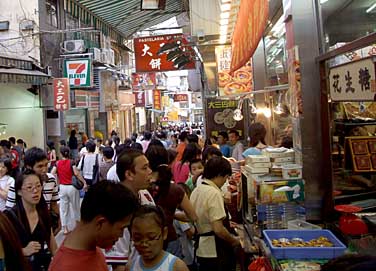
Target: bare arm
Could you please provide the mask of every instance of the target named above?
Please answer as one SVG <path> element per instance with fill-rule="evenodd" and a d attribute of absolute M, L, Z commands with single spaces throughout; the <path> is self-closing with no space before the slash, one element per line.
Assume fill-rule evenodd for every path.
<path fill-rule="evenodd" d="M 197 220 L 197 216 L 192 204 L 187 195 L 187 194 L 184 193 L 184 195 L 183 199 L 180 203 L 181 210 L 182 208 L 184 212 L 191 221 L 193 222 Z"/>
<path fill-rule="evenodd" d="M 182 260 L 178 258 L 175 262 L 174 267 L 173 265 L 173 270 L 176 271 L 189 271 L 188 267 L 186 265 Z"/>
<path fill-rule="evenodd" d="M 233 246 L 237 246 L 240 245 L 239 238 L 229 233 L 227 229 L 223 226 L 223 224 L 222 220 L 217 220 L 211 223 L 215 235 L 224 240 Z"/>
<path fill-rule="evenodd" d="M 57 244 L 55 237 L 52 231 L 52 228 L 51 230 L 51 234 L 49 247 L 52 255 L 55 255 L 56 252 L 58 247 Z"/>
<path fill-rule="evenodd" d="M 84 183 L 84 188 L 86 191 L 87 185 L 87 184 L 85 180 L 82 176 L 80 172 L 77 168 L 76 166 L 71 167 L 73 168 L 73 172 L 76 177 L 81 181 Z"/>

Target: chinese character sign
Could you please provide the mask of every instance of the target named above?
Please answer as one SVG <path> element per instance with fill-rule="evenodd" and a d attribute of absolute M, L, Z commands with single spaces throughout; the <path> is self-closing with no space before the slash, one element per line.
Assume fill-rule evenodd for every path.
<path fill-rule="evenodd" d="M 375 65 L 371 58 L 366 59 L 354 62 L 332 68 L 329 73 L 329 78 L 330 96 L 333 101 L 374 101 L 376 93 L 376 82 Z"/>
<path fill-rule="evenodd" d="M 186 94 L 174 94 L 174 102 L 188 102 L 188 95 Z"/>
<path fill-rule="evenodd" d="M 153 99 L 154 109 L 159 110 L 161 110 L 161 91 L 156 89 L 157 90 L 153 90 Z"/>
<path fill-rule="evenodd" d="M 145 92 L 141 91 L 134 93 L 135 97 L 135 106 L 138 107 L 144 107 L 145 105 Z"/>
<path fill-rule="evenodd" d="M 177 67 L 175 67 L 173 61 L 168 61 L 166 52 L 158 56 L 158 51 L 163 45 L 167 43 L 171 43 L 175 40 L 181 40 L 183 44 L 188 44 L 187 39 L 181 34 L 174 34 L 168 35 L 153 36 L 138 38 L 134 39 L 134 49 L 136 61 L 136 72 L 157 72 L 166 71 L 177 70 Z M 195 69 L 195 63 L 193 62 L 186 65 L 186 69 Z"/>
<path fill-rule="evenodd" d="M 54 107 L 55 111 L 62 111 L 69 110 L 70 104 L 70 96 L 69 79 L 67 78 L 55 78 L 54 80 L 53 78 L 54 96 Z"/>
<path fill-rule="evenodd" d="M 207 119 L 212 121 L 206 122 L 208 134 L 211 135 L 217 136 L 219 132 L 223 131 L 238 130 L 241 139 L 245 139 L 244 130 L 245 132 L 244 122 L 244 118 L 240 121 L 234 121 L 234 110 L 238 107 L 237 101 L 233 100 L 223 100 L 212 98 L 207 98 L 207 104 L 206 108 L 207 112 Z"/>
<path fill-rule="evenodd" d="M 89 59 L 68 59 L 64 60 L 64 77 L 68 78 L 69 80 L 70 87 L 72 88 L 91 87 L 91 60 Z"/>
<path fill-rule="evenodd" d="M 253 83 L 252 64 L 250 60 L 242 67 L 234 72 L 233 75 L 230 75 L 231 55 L 232 50 L 230 46 L 217 46 L 215 49 L 217 63 L 218 77 L 218 83 L 220 96 L 233 95 L 249 92 L 253 91 Z"/>

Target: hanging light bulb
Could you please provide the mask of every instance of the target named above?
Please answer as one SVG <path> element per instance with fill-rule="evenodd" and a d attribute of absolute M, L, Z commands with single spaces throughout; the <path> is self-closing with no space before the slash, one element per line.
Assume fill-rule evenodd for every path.
<path fill-rule="evenodd" d="M 266 118 L 271 118 L 272 113 L 271 112 L 270 108 L 266 107 L 267 108 L 263 108 L 262 111 L 262 112 Z"/>
<path fill-rule="evenodd" d="M 250 103 L 250 111 L 252 114 L 256 114 L 257 113 L 257 109 L 255 105 L 254 101 L 253 99 Z"/>
<path fill-rule="evenodd" d="M 233 118 L 235 121 L 239 121 L 243 119 L 242 111 L 243 99 L 241 99 L 238 104 L 237 110 L 236 108 L 233 113 L 234 113 Z"/>
<path fill-rule="evenodd" d="M 277 106 L 275 107 L 274 112 L 279 115 L 283 113 L 284 112 L 282 104 L 282 93 L 279 93 L 278 102 Z"/>

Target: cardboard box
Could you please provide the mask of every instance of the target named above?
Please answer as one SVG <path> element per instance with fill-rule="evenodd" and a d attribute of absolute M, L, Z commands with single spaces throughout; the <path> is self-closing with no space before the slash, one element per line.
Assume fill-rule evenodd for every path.
<path fill-rule="evenodd" d="M 252 174 L 268 174 L 269 172 L 269 168 L 257 168 L 247 165 L 245 167 L 246 171 L 247 171 Z"/>
<path fill-rule="evenodd" d="M 293 162 L 295 161 L 295 157 L 293 156 L 289 157 L 284 157 L 278 158 L 274 158 L 270 159 L 273 161 L 271 162 L 280 163 Z"/>
<path fill-rule="evenodd" d="M 262 154 L 271 158 L 277 158 L 294 157 L 295 155 L 295 154 L 294 150 L 288 150 L 284 152 L 269 152 L 265 150 L 261 153 L 264 153 Z"/>
<path fill-rule="evenodd" d="M 263 155 L 250 155 L 246 157 L 246 164 L 259 163 L 265 163 L 270 162 L 270 157 Z"/>
<path fill-rule="evenodd" d="M 254 163 L 250 164 L 251 167 L 256 168 L 269 168 L 273 165 L 272 164 L 271 162 L 265 162 L 263 163 Z"/>

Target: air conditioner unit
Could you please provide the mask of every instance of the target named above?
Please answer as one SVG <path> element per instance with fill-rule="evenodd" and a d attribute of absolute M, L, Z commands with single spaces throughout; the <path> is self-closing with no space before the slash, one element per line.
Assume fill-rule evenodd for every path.
<path fill-rule="evenodd" d="M 92 55 L 92 58 L 94 62 L 102 62 L 101 55 L 101 50 L 97 48 L 91 48 L 89 49 L 89 53 L 93 54 Z"/>
<path fill-rule="evenodd" d="M 82 53 L 86 50 L 84 42 L 84 40 L 66 40 L 68 41 L 64 41 L 64 44 L 63 49 L 64 53 Z"/>
<path fill-rule="evenodd" d="M 108 51 L 108 56 L 109 64 L 115 65 L 115 59 L 114 50 L 110 49 Z"/>
<path fill-rule="evenodd" d="M 101 49 L 101 62 L 105 64 L 108 64 L 109 62 L 108 54 L 107 49 Z"/>

